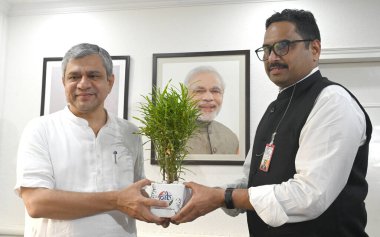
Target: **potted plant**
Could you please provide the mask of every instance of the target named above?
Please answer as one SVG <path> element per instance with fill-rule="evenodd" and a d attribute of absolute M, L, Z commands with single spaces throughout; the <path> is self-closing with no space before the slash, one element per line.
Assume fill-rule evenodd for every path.
<path fill-rule="evenodd" d="M 142 115 L 142 118 L 134 117 L 142 123 L 138 133 L 149 138 L 153 145 L 154 152 L 162 175 L 163 183 L 153 183 L 151 187 L 152 188 L 151 197 L 154 198 L 168 201 L 169 207 L 165 209 L 152 208 L 152 212 L 158 216 L 169 217 L 175 214 L 183 205 L 187 195 L 187 192 L 183 184 L 178 182 L 181 180 L 181 176 L 184 172 L 183 162 L 188 154 L 187 147 L 187 141 L 198 128 L 197 120 L 200 115 L 200 112 L 197 106 L 197 101 L 193 100 L 189 94 L 187 87 L 181 82 L 179 90 L 173 87 L 169 87 L 170 81 L 162 90 L 159 88 L 154 88 L 151 96 L 144 96 L 145 102 L 141 103 L 139 110 Z"/>

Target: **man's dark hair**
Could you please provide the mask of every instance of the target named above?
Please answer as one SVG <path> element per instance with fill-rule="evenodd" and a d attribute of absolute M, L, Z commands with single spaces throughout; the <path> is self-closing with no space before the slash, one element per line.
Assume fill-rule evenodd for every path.
<path fill-rule="evenodd" d="M 285 9 L 281 12 L 277 12 L 270 17 L 266 21 L 266 30 L 273 22 L 281 22 L 286 21 L 294 24 L 296 28 L 296 32 L 304 39 L 317 39 L 321 42 L 320 32 L 318 26 L 314 17 L 312 13 L 308 11 L 303 10 L 291 9 Z"/>

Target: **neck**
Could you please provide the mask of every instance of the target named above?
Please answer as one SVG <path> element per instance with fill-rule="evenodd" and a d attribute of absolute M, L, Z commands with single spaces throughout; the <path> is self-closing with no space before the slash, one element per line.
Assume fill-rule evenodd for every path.
<path fill-rule="evenodd" d="M 101 116 L 97 116 L 89 120 L 86 120 L 89 122 L 89 126 L 91 127 L 94 132 L 95 135 L 97 135 L 101 128 L 106 124 L 107 120 L 107 114 L 105 110 L 103 109 Z"/>
<path fill-rule="evenodd" d="M 101 128 L 106 124 L 107 120 L 107 113 L 105 109 L 104 108 L 100 108 L 95 111 L 91 112 L 83 112 L 77 111 L 75 112 L 71 110 L 69 105 L 69 108 L 73 113 L 76 116 L 85 119 L 88 123 L 89 127 L 91 127 L 95 135 L 97 135 Z"/>

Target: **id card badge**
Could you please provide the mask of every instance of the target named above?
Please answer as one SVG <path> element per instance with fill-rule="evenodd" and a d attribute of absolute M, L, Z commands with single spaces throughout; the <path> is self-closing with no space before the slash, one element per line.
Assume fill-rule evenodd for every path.
<path fill-rule="evenodd" d="M 260 166 L 260 170 L 265 171 L 263 172 L 268 172 L 270 164 L 274 150 L 275 146 L 275 145 L 271 143 L 266 145 L 263 156 L 261 162 Z"/>

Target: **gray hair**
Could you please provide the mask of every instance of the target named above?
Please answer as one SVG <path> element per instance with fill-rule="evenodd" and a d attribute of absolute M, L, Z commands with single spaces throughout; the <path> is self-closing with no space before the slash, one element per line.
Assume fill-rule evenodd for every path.
<path fill-rule="evenodd" d="M 113 64 L 112 59 L 108 52 L 104 49 L 100 47 L 97 45 L 86 43 L 82 43 L 72 47 L 72 48 L 67 51 L 62 61 L 62 75 L 65 75 L 66 68 L 68 63 L 71 59 L 76 59 L 84 57 L 90 55 L 94 54 L 98 54 L 101 58 L 104 66 L 106 70 L 107 76 L 111 76 L 113 73 Z"/>
<path fill-rule="evenodd" d="M 198 66 L 190 71 L 187 75 L 184 81 L 184 83 L 188 88 L 190 80 L 196 76 L 197 75 L 203 73 L 211 73 L 215 75 L 219 80 L 221 83 L 223 91 L 225 89 L 225 85 L 224 81 L 222 77 L 219 73 L 214 67 L 210 66 Z"/>

